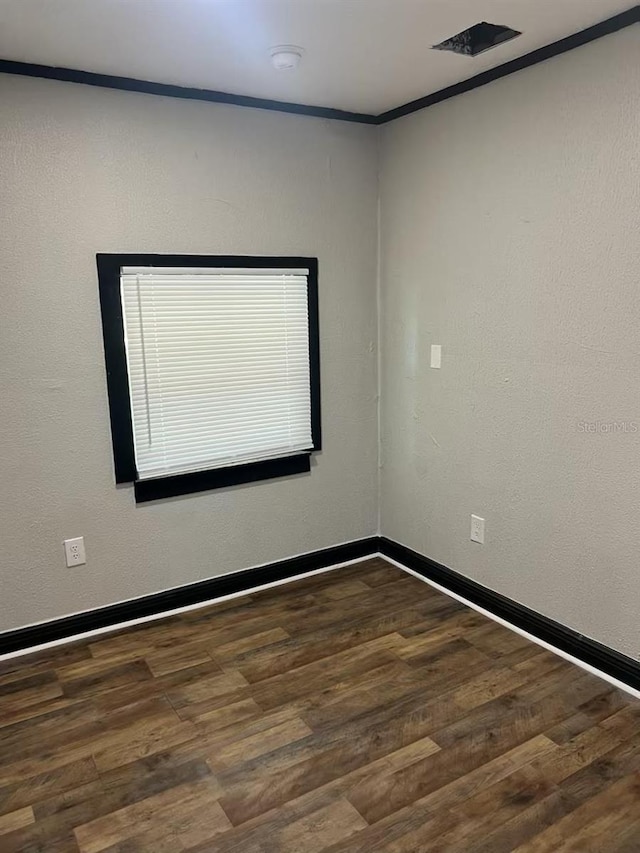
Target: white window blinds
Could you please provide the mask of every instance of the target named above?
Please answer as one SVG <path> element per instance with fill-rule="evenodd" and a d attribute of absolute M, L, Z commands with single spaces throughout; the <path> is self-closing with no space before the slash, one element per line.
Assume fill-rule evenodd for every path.
<path fill-rule="evenodd" d="M 292 455 L 312 450 L 307 270 L 138 268 L 123 267 L 120 279 L 136 464 L 138 480 L 237 465 Z"/>

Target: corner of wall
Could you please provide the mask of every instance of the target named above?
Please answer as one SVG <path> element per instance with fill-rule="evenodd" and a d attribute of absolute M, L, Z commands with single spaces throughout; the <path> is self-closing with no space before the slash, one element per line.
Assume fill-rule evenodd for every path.
<path fill-rule="evenodd" d="M 377 532 L 378 536 L 382 535 L 381 521 L 382 459 L 382 434 L 382 400 L 381 395 L 382 383 L 382 312 L 381 281 L 382 277 L 381 264 L 381 195 L 380 188 L 381 166 L 381 128 L 376 127 L 376 142 L 377 164 L 376 176 L 377 184 L 377 220 L 376 257 L 376 292 L 377 340 L 376 344 L 377 362 L 377 491 L 376 499 L 377 511 Z"/>

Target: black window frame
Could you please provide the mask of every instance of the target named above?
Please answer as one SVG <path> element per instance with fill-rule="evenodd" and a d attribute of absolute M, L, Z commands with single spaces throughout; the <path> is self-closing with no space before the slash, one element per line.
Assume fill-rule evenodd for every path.
<path fill-rule="evenodd" d="M 309 472 L 311 454 L 322 450 L 321 427 L 319 323 L 318 308 L 318 258 L 278 256 L 124 254 L 98 253 L 96 256 L 114 465 L 115 484 L 133 483 L 137 503 Z M 143 480 L 137 478 L 121 293 L 121 267 L 187 267 L 308 269 L 307 283 L 308 293 L 311 420 L 312 448 L 309 452 L 251 463 Z"/>

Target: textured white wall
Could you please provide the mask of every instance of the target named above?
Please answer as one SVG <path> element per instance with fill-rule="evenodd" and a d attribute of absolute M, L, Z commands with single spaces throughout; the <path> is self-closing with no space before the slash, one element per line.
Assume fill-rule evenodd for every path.
<path fill-rule="evenodd" d="M 376 140 L 373 128 L 314 119 L 0 75 L 0 630 L 53 618 L 376 533 L 377 388 L 376 355 Z M 245 486 L 136 507 L 131 488 L 114 487 L 95 261 L 97 251 L 317 255 L 319 259 L 324 452 L 314 462 L 311 475 Z M 62 539 L 84 534 L 89 564 L 75 571 L 64 568 Z"/>
<path fill-rule="evenodd" d="M 640 26 L 636 26 L 508 78 L 386 126 L 381 135 L 383 429 L 382 433 L 382 533 L 629 655 L 640 655 L 640 228 Z M 638 430 L 626 433 L 583 433 L 581 422 L 634 422 Z M 486 545 L 469 542 L 470 513 L 486 517 Z M 430 344 L 443 344 L 443 369 L 429 369 Z"/>

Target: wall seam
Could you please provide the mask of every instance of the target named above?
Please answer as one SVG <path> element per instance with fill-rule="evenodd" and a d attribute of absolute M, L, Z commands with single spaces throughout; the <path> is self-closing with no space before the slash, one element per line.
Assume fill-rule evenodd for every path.
<path fill-rule="evenodd" d="M 376 145 L 377 167 L 376 173 L 377 183 L 377 224 L 376 247 L 376 307 L 377 337 L 376 346 L 377 368 L 377 470 L 376 483 L 377 493 L 376 497 L 377 503 L 377 534 L 382 536 L 381 521 L 382 506 L 381 502 L 382 492 L 382 305 L 381 282 L 381 194 L 380 190 L 381 168 L 381 129 L 376 128 Z"/>

